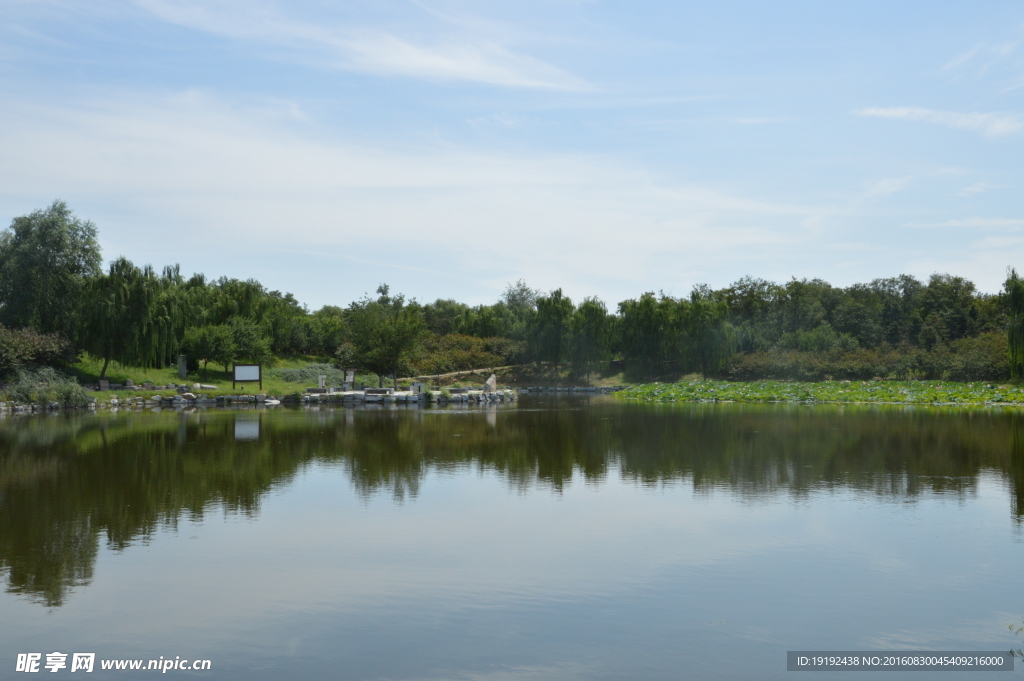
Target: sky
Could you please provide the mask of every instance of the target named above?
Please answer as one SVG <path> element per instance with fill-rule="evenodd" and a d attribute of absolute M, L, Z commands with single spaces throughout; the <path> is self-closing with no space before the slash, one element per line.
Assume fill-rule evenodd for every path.
<path fill-rule="evenodd" d="M 936 272 L 967 276 L 984 292 L 998 292 L 1010 265 L 1024 269 L 1024 211 L 1018 193 L 1024 179 L 1024 4 L 1017 2 L 605 2 L 581 0 L 328 2 L 317 0 L 0 0 L 0 226 L 60 199 L 97 226 L 105 261 L 121 256 L 158 268 L 178 262 L 183 273 L 258 279 L 270 289 L 291 292 L 312 309 L 356 300 L 382 283 L 422 302 L 449 297 L 472 304 L 494 302 L 510 282 L 615 303 L 651 291 L 683 296 L 699 283 L 721 288 L 746 275 L 772 280 L 820 278 L 840 286 L 906 273 L 925 278 Z"/>

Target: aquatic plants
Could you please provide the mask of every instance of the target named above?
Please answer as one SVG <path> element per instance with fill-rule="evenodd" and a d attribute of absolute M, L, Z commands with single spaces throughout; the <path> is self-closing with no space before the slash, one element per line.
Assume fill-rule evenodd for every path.
<path fill-rule="evenodd" d="M 754 382 L 692 381 L 672 384 L 658 383 L 638 385 L 615 394 L 620 398 L 652 402 L 840 403 L 936 404 L 979 405 L 1024 405 L 1024 386 L 1010 385 L 983 382 L 965 383 L 946 381 L 845 381 L 816 382 L 758 381 Z"/>

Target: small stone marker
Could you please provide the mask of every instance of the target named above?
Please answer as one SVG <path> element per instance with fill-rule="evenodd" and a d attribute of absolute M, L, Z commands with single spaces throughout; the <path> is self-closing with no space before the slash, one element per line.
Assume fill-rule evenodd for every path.
<path fill-rule="evenodd" d="M 424 390 L 424 384 L 421 382 L 412 382 L 410 389 L 412 393 L 418 395 L 423 394 Z"/>
<path fill-rule="evenodd" d="M 102 380 L 99 380 L 99 390 L 103 391 L 108 389 L 109 391 L 110 387 L 109 381 L 100 379 Z"/>
<path fill-rule="evenodd" d="M 484 392 L 488 393 L 492 393 L 496 391 L 496 378 L 495 374 L 491 374 L 485 383 L 483 389 Z"/>
<path fill-rule="evenodd" d="M 134 385 L 133 381 L 130 379 L 126 379 L 125 384 L 123 384 L 127 387 L 133 387 Z"/>

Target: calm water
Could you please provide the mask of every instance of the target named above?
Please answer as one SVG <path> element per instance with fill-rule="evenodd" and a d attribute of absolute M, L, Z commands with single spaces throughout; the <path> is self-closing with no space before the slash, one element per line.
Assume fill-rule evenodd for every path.
<path fill-rule="evenodd" d="M 787 649 L 1008 649 L 1021 643 L 1005 626 L 1024 617 L 1024 415 L 1016 411 L 903 408 L 700 405 L 657 407 L 604 398 L 528 399 L 499 408 L 128 413 L 0 419 L 0 656 L 0 678 L 13 678 L 17 652 L 95 652 L 98 658 L 210 658 L 211 672 L 169 671 L 168 677 L 220 679 L 458 679 L 496 681 L 602 679 L 773 679 L 794 677 L 785 670 Z M 155 672 L 99 671 L 88 678 L 152 678 Z M 1012 678 L 1015 674 L 945 674 L 943 678 Z M 797 673 L 797 679 L 835 678 L 835 674 Z M 871 679 L 907 678 L 905 674 L 875 673 Z"/>

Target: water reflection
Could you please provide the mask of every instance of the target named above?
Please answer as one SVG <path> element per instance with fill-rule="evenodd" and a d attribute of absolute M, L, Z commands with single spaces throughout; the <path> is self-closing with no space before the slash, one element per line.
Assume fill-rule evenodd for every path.
<path fill-rule="evenodd" d="M 0 420 L 0 569 L 7 571 L 7 589 L 49 606 L 61 606 L 72 588 L 90 582 L 101 539 L 116 550 L 150 538 L 160 529 L 176 527 L 180 519 L 200 519 L 212 510 L 254 516 L 269 490 L 286 484 L 312 463 L 342 466 L 361 495 L 388 493 L 400 502 L 416 496 L 421 482 L 430 471 L 495 470 L 514 488 L 526 492 L 537 487 L 557 493 L 575 478 L 599 484 L 614 466 L 619 476 L 645 486 L 684 484 L 706 494 L 718 490 L 746 498 L 786 495 L 799 499 L 820 490 L 845 489 L 905 500 L 924 493 L 971 495 L 982 472 L 996 472 L 1006 479 L 1018 519 L 1024 512 L 1024 441 L 1021 416 L 1017 411 L 863 407 L 808 407 L 757 405 L 653 406 L 587 399 L 522 402 L 518 407 L 465 410 L 404 409 L 243 412 L 81 414 Z"/>

